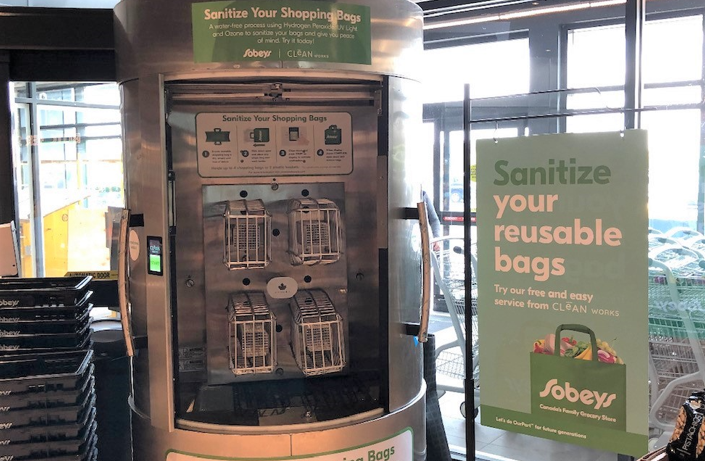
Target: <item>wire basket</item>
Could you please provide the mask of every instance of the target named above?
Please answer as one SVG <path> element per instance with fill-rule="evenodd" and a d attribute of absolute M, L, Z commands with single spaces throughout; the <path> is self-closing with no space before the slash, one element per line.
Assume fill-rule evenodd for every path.
<path fill-rule="evenodd" d="M 336 310 L 327 294 L 321 290 L 304 290 L 297 293 L 291 300 L 292 320 L 292 346 L 297 363 L 302 371 L 307 376 L 312 376 L 341 371 L 345 365 L 345 357 L 343 333 L 343 320 Z"/>
<path fill-rule="evenodd" d="M 271 217 L 261 200 L 239 200 L 227 202 L 224 218 L 225 223 L 224 250 L 224 263 L 230 270 L 260 268 L 266 267 L 271 260 L 271 247 L 270 243 L 271 227 Z"/>
<path fill-rule="evenodd" d="M 338 261 L 342 252 L 340 217 L 340 212 L 335 203 L 327 199 L 313 199 L 308 198 L 292 200 L 289 205 L 290 246 L 289 250 L 292 258 L 292 264 L 299 265 L 328 264 Z"/>
<path fill-rule="evenodd" d="M 269 308 L 263 293 L 259 292 L 241 292 L 230 295 L 228 308 L 229 316 L 229 338 L 230 368 L 235 375 L 271 373 L 276 362 L 276 318 Z"/>
<path fill-rule="evenodd" d="M 682 320 L 670 318 L 661 318 L 651 315 L 649 319 L 649 339 L 650 355 L 660 382 L 666 382 L 687 375 L 698 372 L 698 366 L 694 351 L 689 341 L 687 329 Z"/>

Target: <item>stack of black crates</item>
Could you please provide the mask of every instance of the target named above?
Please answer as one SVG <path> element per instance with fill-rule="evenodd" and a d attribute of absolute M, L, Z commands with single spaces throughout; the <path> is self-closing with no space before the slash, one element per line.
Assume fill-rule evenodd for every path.
<path fill-rule="evenodd" d="M 0 279 L 0 460 L 14 461 L 33 460 L 70 461 L 95 461 L 97 457 L 96 417 L 93 356 L 90 325 L 90 277 L 69 277 L 65 278 Z"/>

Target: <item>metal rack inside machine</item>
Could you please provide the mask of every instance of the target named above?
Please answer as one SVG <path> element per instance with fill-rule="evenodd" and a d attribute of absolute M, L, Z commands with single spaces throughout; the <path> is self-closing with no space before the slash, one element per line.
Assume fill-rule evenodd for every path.
<path fill-rule="evenodd" d="M 224 255 L 224 263 L 231 270 L 251 268 L 265 268 L 271 260 L 270 243 L 271 217 L 261 200 L 234 200 L 227 203 L 224 215 L 225 224 Z"/>
<path fill-rule="evenodd" d="M 340 259 L 341 249 L 340 212 L 335 203 L 327 199 L 304 198 L 291 201 L 289 208 L 290 250 L 293 264 L 298 265 L 305 264 L 305 265 L 334 263 Z"/>
<path fill-rule="evenodd" d="M 269 308 L 263 292 L 243 292 L 231 294 L 228 307 L 229 317 L 229 338 L 230 368 L 235 375 L 258 373 L 271 373 L 276 363 L 276 318 Z"/>
<path fill-rule="evenodd" d="M 303 373 L 308 376 L 314 376 L 342 370 L 345 365 L 345 360 L 342 317 L 337 313 L 328 295 L 323 290 L 307 290 L 298 293 L 291 299 L 292 319 L 292 346 L 296 360 Z"/>

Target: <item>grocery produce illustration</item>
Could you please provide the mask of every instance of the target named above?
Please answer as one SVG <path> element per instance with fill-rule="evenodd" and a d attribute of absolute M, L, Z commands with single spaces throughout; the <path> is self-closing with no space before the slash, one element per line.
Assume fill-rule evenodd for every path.
<path fill-rule="evenodd" d="M 579 341 L 572 337 L 560 337 L 560 357 L 572 358 L 580 360 L 592 360 L 594 352 L 590 343 L 583 341 Z M 603 363 L 624 365 L 624 361 L 619 357 L 614 349 L 607 342 L 597 338 L 597 360 Z M 555 355 L 555 334 L 551 333 L 533 343 L 533 352 L 539 354 Z"/>

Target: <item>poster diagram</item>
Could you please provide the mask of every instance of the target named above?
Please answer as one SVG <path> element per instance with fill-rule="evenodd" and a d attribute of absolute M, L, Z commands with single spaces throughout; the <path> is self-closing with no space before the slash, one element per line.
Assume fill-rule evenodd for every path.
<path fill-rule="evenodd" d="M 639 457 L 647 451 L 648 422 L 647 195 L 647 139 L 644 130 L 623 133 L 563 134 L 477 142 L 478 299 L 481 381 L 492 385 L 481 387 L 481 421 L 483 425 Z"/>
<path fill-rule="evenodd" d="M 343 175 L 353 173 L 352 120 L 349 113 L 313 113 L 201 113 L 196 116 L 198 170 L 201 177 L 255 177 L 277 175 Z"/>

